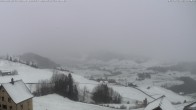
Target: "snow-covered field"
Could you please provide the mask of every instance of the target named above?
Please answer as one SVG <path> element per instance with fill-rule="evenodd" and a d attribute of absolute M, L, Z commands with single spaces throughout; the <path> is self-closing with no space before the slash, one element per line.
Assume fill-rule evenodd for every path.
<path fill-rule="evenodd" d="M 153 80 L 144 80 L 137 89 L 131 87 L 127 87 L 118 85 L 110 84 L 108 85 L 111 87 L 116 91 L 120 93 L 123 98 L 124 103 L 125 102 L 129 101 L 131 105 L 137 101 L 143 101 L 146 97 L 149 102 L 155 100 L 151 97 L 157 98 L 163 95 L 165 95 L 169 101 L 176 103 L 177 102 L 190 101 L 192 100 L 192 98 L 179 95 L 169 90 L 159 87 L 153 86 L 152 82 L 156 80 L 152 79 Z M 4 70 L 9 71 L 17 70 L 18 71 L 18 75 L 12 76 L 0 76 L 0 83 L 3 83 L 10 82 L 10 79 L 13 78 L 16 80 L 22 79 L 25 83 L 36 83 L 40 80 L 46 79 L 50 79 L 53 73 L 53 70 L 49 69 L 38 69 L 30 67 L 29 66 L 18 63 L 11 62 L 6 60 L 0 60 L 0 70 Z M 35 97 L 34 100 L 34 109 L 37 110 L 55 110 L 53 109 L 60 110 L 89 110 L 87 109 L 96 110 L 112 110 L 109 108 L 101 107 L 96 105 L 80 103 L 81 102 L 74 102 L 67 99 L 54 94 L 50 95 L 41 97 Z M 88 91 L 92 92 L 94 87 L 99 84 L 98 82 L 87 79 L 79 74 L 80 71 L 76 71 L 79 73 L 73 73 L 72 76 L 74 80 L 78 85 L 81 90 L 85 87 L 89 90 Z M 164 77 L 169 79 L 166 81 L 172 81 L 172 79 L 169 74 L 164 76 Z M 128 80 L 129 77 L 125 77 L 131 74 L 125 74 L 125 76 L 122 76 L 127 78 L 128 82 L 129 80 L 130 82 L 131 78 Z M 147 89 L 149 87 L 144 84 L 149 84 L 151 88 Z M 164 81 L 164 79 L 158 79 L 160 81 Z M 67 72 L 63 72 L 61 73 L 68 74 L 68 72 Z M 35 90 L 30 87 L 30 85 L 27 85 L 29 86 L 31 90 Z M 132 62 L 128 62 L 124 64 L 131 63 L 132 65 Z M 159 76 L 159 78 L 163 77 L 161 76 Z M 138 65 L 133 64 L 136 66 Z M 140 65 L 139 68 L 141 67 Z"/>
<path fill-rule="evenodd" d="M 121 81 L 125 81 L 129 83 L 133 83 L 139 86 L 165 86 L 170 87 L 176 85 L 180 85 L 184 83 L 183 81 L 177 79 L 180 77 L 190 77 L 194 79 L 196 79 L 196 75 L 192 74 L 188 71 L 178 72 L 180 71 L 178 71 L 156 72 L 147 68 L 152 67 L 163 67 L 172 66 L 177 64 L 177 62 L 167 61 L 169 62 L 151 60 L 141 63 L 137 63 L 131 60 L 116 60 L 116 59 L 109 61 L 104 61 L 96 60 L 88 61 L 87 64 L 83 65 L 79 65 L 79 68 L 73 68 L 75 67 L 70 68 L 72 71 L 87 78 L 93 77 L 94 78 L 103 78 L 107 77 L 109 79 L 114 79 L 119 82 L 122 83 L 126 83 Z M 147 78 L 143 80 L 137 80 L 138 78 L 138 73 L 149 73 L 151 74 L 151 78 L 149 79 Z M 114 73 L 116 72 L 120 72 L 121 74 L 114 75 L 112 72 Z"/>
<path fill-rule="evenodd" d="M 37 97 L 33 98 L 33 109 L 36 110 L 114 110 L 112 109 L 107 107 L 103 107 L 98 105 L 88 104 L 79 102 L 75 102 L 63 97 L 56 94 L 52 94 L 50 95 L 43 96 L 41 97 Z"/>
<path fill-rule="evenodd" d="M 13 76 L 14 80 L 17 80 L 21 79 L 26 83 L 36 83 L 40 80 L 47 79 L 51 78 L 52 74 L 52 70 L 46 69 L 39 69 L 33 68 L 29 66 L 23 64 L 11 62 L 6 60 L 0 60 L 0 70 L 4 70 L 9 71 L 17 70 L 18 71 L 18 75 L 10 76 L 1 76 L 0 79 L 0 83 L 3 83 L 10 82 L 10 81 Z"/>
<path fill-rule="evenodd" d="M 115 110 L 117 109 L 102 106 L 91 104 L 83 103 L 79 102 L 75 102 L 63 97 L 56 94 L 52 94 L 48 95 L 39 97 L 34 97 L 33 100 L 33 109 L 36 110 Z M 183 110 L 183 107 L 189 104 L 190 103 L 184 103 L 186 104 L 181 104 L 173 106 L 176 108 L 173 110 Z M 168 102 L 163 104 L 166 104 L 162 107 L 168 107 L 166 108 L 170 107 L 167 105 L 171 105 L 170 106 L 172 105 Z M 120 108 L 119 107 L 118 103 L 117 105 L 113 104 L 108 104 L 111 106 Z M 133 110 L 144 110 L 144 108 L 139 108 L 137 109 L 130 109 Z M 128 107 L 133 105 L 131 104 L 122 104 L 126 106 Z"/>
<path fill-rule="evenodd" d="M 177 102 L 178 101 L 182 103 L 184 102 L 184 100 L 188 101 L 192 101 L 193 99 L 189 97 L 185 96 L 182 96 L 175 93 L 171 91 L 160 87 L 155 86 L 151 86 L 153 87 L 150 87 L 148 90 L 147 87 L 140 87 L 140 89 L 144 91 L 150 95 L 156 98 L 161 97 L 163 95 L 165 95 L 167 99 L 171 102 Z"/>

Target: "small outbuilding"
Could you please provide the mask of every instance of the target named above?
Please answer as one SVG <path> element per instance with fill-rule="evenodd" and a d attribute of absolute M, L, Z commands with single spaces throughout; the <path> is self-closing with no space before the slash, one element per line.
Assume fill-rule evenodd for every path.
<path fill-rule="evenodd" d="M 176 110 L 171 103 L 167 100 L 165 96 L 163 96 L 159 98 L 154 100 L 155 101 L 150 102 L 144 110 Z"/>
<path fill-rule="evenodd" d="M 196 102 L 192 102 L 194 103 L 190 103 L 189 105 L 185 106 L 183 110 L 196 110 Z"/>

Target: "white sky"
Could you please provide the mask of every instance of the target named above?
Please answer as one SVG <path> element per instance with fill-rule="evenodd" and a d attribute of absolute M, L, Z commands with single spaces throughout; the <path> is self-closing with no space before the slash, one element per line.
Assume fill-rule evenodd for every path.
<path fill-rule="evenodd" d="M 36 52 L 36 53 L 47 56 L 54 59 L 64 57 L 69 53 L 75 53 L 105 50 L 106 51 L 112 51 L 122 53 L 145 55 L 153 57 L 172 57 L 196 59 L 196 2 L 189 3 L 169 2 L 166 0 L 68 0 L 64 3 L 0 3 L 0 54 L 13 53 Z"/>

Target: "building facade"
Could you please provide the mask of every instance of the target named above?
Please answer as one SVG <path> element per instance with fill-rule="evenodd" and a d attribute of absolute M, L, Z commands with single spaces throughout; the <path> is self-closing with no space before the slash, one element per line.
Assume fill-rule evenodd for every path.
<path fill-rule="evenodd" d="M 12 81 L 9 83 L 2 84 L 0 87 L 0 110 L 33 110 L 33 104 L 32 100 L 33 96 L 22 80 L 17 80 L 19 81 Z"/>

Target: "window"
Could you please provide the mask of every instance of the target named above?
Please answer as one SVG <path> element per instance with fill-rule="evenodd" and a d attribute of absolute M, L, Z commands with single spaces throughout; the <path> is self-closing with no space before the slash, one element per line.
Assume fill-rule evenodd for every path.
<path fill-rule="evenodd" d="M 3 105 L 3 109 L 7 109 L 7 105 Z"/>
<path fill-rule="evenodd" d="M 163 110 L 159 107 L 155 108 L 152 110 Z"/>
<path fill-rule="evenodd" d="M 0 107 L 1 109 L 1 105 L 0 103 Z"/>
<path fill-rule="evenodd" d="M 8 101 L 10 104 L 11 102 L 11 98 L 9 96 Z"/>
<path fill-rule="evenodd" d="M 2 97 L 2 101 L 4 101 L 4 97 Z"/>
<path fill-rule="evenodd" d="M 28 100 L 27 104 L 28 102 L 28 106 L 30 106 L 30 102 Z"/>
<path fill-rule="evenodd" d="M 1 91 L 4 92 L 4 90 Z"/>
<path fill-rule="evenodd" d="M 23 105 L 21 105 L 21 109 L 23 109 Z"/>
<path fill-rule="evenodd" d="M 12 110 L 12 106 L 10 106 L 10 110 Z"/>

